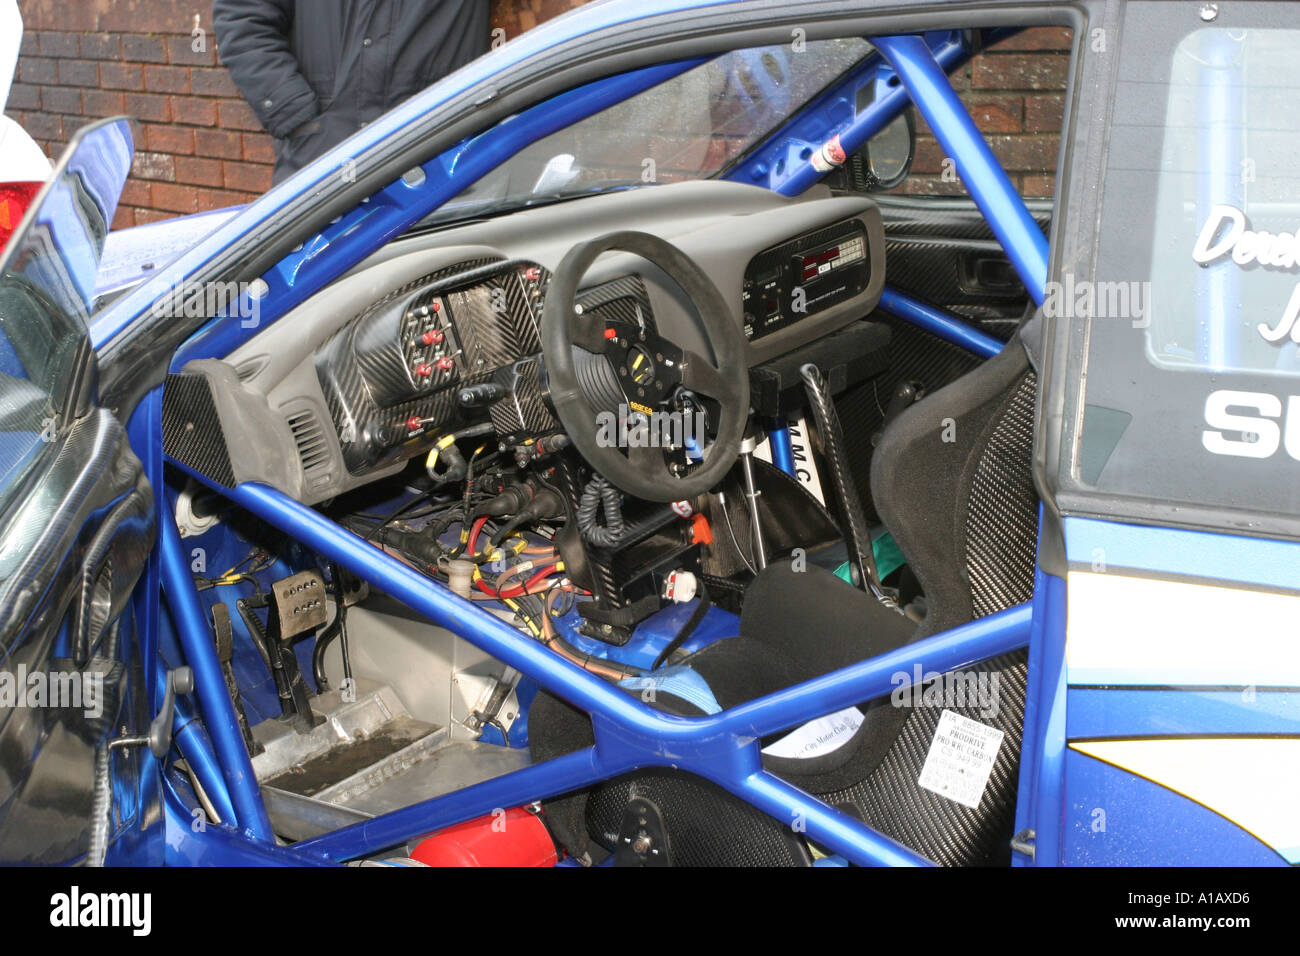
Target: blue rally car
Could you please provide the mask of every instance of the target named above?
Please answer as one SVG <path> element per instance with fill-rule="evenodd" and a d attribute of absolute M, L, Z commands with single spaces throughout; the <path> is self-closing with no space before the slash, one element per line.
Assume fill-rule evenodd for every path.
<path fill-rule="evenodd" d="M 199 238 L 155 250 L 147 270 L 97 291 L 99 259 L 133 152 L 129 121 L 108 120 L 81 131 L 4 252 L 0 292 L 0 861 L 38 864 L 877 865 L 1294 864 L 1300 860 L 1300 484 L 1300 184 L 1295 175 L 1300 7 L 1249 0 L 916 3 L 912 0 L 604 0 L 535 28 L 408 101 L 242 211 L 206 218 Z M 1007 175 L 949 78 L 1030 27 L 1056 31 L 1066 88 L 1052 199 Z M 909 171 L 919 140 L 961 196 L 934 196 Z"/>

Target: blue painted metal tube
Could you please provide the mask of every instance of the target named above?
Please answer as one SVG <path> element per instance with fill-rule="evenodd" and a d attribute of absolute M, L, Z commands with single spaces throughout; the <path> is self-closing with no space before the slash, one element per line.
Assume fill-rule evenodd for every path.
<path fill-rule="evenodd" d="M 1028 640 L 1029 605 L 1023 605 L 989 616 L 897 650 L 708 717 L 679 718 L 648 707 L 634 697 L 564 659 L 486 611 L 466 601 L 305 505 L 270 487 L 247 482 L 222 492 L 249 512 L 368 581 L 437 624 L 462 635 L 491 656 L 529 675 L 543 686 L 562 693 L 568 702 L 659 742 L 687 745 L 717 736 L 719 731 L 772 733 L 893 690 L 892 676 L 920 661 L 929 670 L 944 671 L 1025 646 Z"/>
<path fill-rule="evenodd" d="M 924 670 L 948 670 L 1025 645 L 1027 638 L 1028 606 L 1018 607 L 916 643 L 898 651 L 804 683 L 710 717 L 684 718 L 661 712 L 565 660 L 309 508 L 273 488 L 244 483 L 233 489 L 214 488 L 254 515 L 377 586 L 435 623 L 459 633 L 484 651 L 519 670 L 592 715 L 597 741 L 596 758 L 549 762 L 501 779 L 466 802 L 469 789 L 390 814 L 348 831 L 347 842 L 328 842 L 330 834 L 312 842 L 312 848 L 328 847 L 331 854 L 360 855 L 495 809 L 558 793 L 639 767 L 670 765 L 711 779 L 748 799 L 751 777 L 761 769 L 757 738 L 852 704 L 888 693 L 919 662 Z M 823 803 L 793 789 L 782 794 L 806 813 L 807 836 L 857 862 L 876 862 L 880 836 L 856 821 L 829 816 Z M 774 806 L 771 787 L 761 791 L 766 806 Z"/>
<path fill-rule="evenodd" d="M 903 86 L 894 86 L 873 102 L 846 127 L 839 134 L 840 144 L 846 155 L 853 154 L 903 112 L 913 101 Z M 810 160 L 793 173 L 773 191 L 788 196 L 799 195 L 823 179 L 827 173 L 817 169 Z M 944 43 L 933 55 L 943 71 L 954 69 L 971 55 L 963 43 Z M 740 179 L 738 175 L 730 175 L 726 178 Z M 924 41 L 918 40 L 928 50 Z"/>
<path fill-rule="evenodd" d="M 173 724 L 173 738 L 212 804 L 223 824 L 233 825 L 237 818 L 211 741 L 187 699 L 177 696 Z M 161 700 L 165 692 L 165 677 L 160 673 L 157 691 L 157 699 Z"/>
<path fill-rule="evenodd" d="M 283 847 L 270 842 L 250 840 L 233 827 L 210 825 L 196 830 L 186 806 L 177 793 L 171 780 L 164 778 L 162 785 L 166 835 L 165 866 L 306 866 L 319 867 L 336 865 L 324 857 L 297 852 L 293 847 Z"/>
<path fill-rule="evenodd" d="M 948 156 L 953 160 L 964 184 L 1002 245 L 1036 304 L 1044 302 L 1048 269 L 1048 242 L 949 82 L 944 70 L 923 40 L 916 36 L 886 36 L 873 38 L 873 42 L 894 68 Z"/>
<path fill-rule="evenodd" d="M 886 836 L 864 826 L 860 821 L 820 801 L 809 801 L 809 795 L 769 772 L 764 771 L 751 775 L 738 787 L 727 788 L 777 819 L 796 827 L 820 845 L 832 849 L 847 846 L 852 848 L 851 855 L 856 862 L 880 866 L 933 866 L 932 862 Z"/>
<path fill-rule="evenodd" d="M 805 721 L 807 709 L 799 704 L 812 697 L 825 714 L 890 694 L 896 689 L 912 685 L 916 667 L 924 674 L 943 674 L 1028 645 L 1033 605 L 1025 603 L 909 644 L 895 650 L 731 708 L 714 716 L 721 729 L 745 736 L 763 737 Z"/>
<path fill-rule="evenodd" d="M 1004 347 L 1005 343 L 938 308 L 930 305 L 886 285 L 882 291 L 879 303 L 880 308 L 904 320 L 986 359 L 995 355 Z"/>
<path fill-rule="evenodd" d="M 786 474 L 792 477 L 796 475 L 793 451 L 788 425 L 784 419 L 777 419 L 773 426 L 767 432 L 772 464 Z"/>
<path fill-rule="evenodd" d="M 165 506 L 158 518 L 163 588 L 188 665 L 192 668 L 202 716 L 219 761 L 238 825 L 259 839 L 274 842 L 274 837 L 216 653 L 215 645 L 190 570 L 190 566 L 173 517 Z"/>
<path fill-rule="evenodd" d="M 488 815 L 495 810 L 517 806 L 526 800 L 542 799 L 575 790 L 603 778 L 595 748 L 587 748 L 425 801 L 293 845 L 295 850 L 319 854 L 341 861 L 402 843 L 420 835 L 438 830 L 462 821 Z"/>

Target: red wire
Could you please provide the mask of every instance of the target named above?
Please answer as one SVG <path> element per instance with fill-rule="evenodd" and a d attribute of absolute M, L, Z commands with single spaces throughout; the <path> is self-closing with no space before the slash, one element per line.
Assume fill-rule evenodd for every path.
<path fill-rule="evenodd" d="M 477 555 L 476 547 L 478 537 L 483 527 L 488 522 L 488 516 L 482 516 L 475 521 L 472 527 L 467 543 L 466 555 L 471 558 Z"/>
<path fill-rule="evenodd" d="M 479 589 L 490 596 L 498 598 L 515 598 L 527 595 L 532 593 L 532 589 L 542 582 L 546 577 L 555 572 L 557 565 L 553 563 L 541 569 L 522 585 L 516 585 L 503 591 L 499 591 L 493 588 L 480 578 L 477 582 Z"/>
<path fill-rule="evenodd" d="M 526 594 L 533 587 L 551 574 L 555 572 L 557 567 L 556 563 L 552 563 L 538 571 L 523 584 L 523 590 Z"/>

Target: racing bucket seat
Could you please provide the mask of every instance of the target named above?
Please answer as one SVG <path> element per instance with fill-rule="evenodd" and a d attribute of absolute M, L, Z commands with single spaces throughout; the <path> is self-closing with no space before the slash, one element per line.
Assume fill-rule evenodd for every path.
<path fill-rule="evenodd" d="M 720 709 L 739 704 L 1029 600 L 1033 590 L 1039 508 L 1031 471 L 1036 377 L 1018 337 L 995 356 L 904 411 L 885 429 L 873 458 L 870 478 L 873 503 L 923 588 L 928 612 L 920 626 L 820 567 L 795 571 L 788 561 L 775 560 L 748 586 L 737 636 L 716 642 L 682 661 L 706 680 Z M 964 674 L 996 689 L 994 700 L 919 704 L 924 695 L 913 687 L 912 706 L 893 706 L 890 697 L 862 704 L 862 724 L 836 749 L 804 759 L 764 754 L 764 767 L 942 865 L 994 865 L 1009 861 L 1027 682 L 1026 654 L 1022 651 L 985 661 Z M 644 769 L 547 803 L 547 816 L 558 839 L 576 857 L 601 858 L 613 849 L 630 800 L 650 800 L 662 815 L 674 865 L 808 865 L 813 855 L 790 821 L 778 821 L 703 779 L 679 771 Z M 974 808 L 920 786 L 918 780 L 945 708 L 1004 732 L 987 785 Z M 540 762 L 593 744 L 588 716 L 544 692 L 535 699 L 529 720 L 532 758 Z M 695 694 L 690 702 L 667 689 L 655 695 L 655 707 L 685 715 L 706 713 Z"/>

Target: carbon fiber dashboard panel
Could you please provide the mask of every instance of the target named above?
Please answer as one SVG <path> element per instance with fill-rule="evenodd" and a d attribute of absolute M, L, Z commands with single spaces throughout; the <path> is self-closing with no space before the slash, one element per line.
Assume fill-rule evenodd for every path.
<path fill-rule="evenodd" d="M 302 494 L 303 480 L 299 456 L 288 451 L 296 446 L 290 425 L 276 416 L 265 404 L 264 397 L 240 383 L 236 369 L 221 361 L 208 359 L 189 362 L 180 373 L 169 374 L 165 381 L 162 412 L 165 453 L 186 466 L 228 488 L 245 481 L 262 481 L 295 496 Z"/>
<path fill-rule="evenodd" d="M 166 376 L 162 409 L 163 453 L 226 487 L 233 487 L 236 482 L 227 443 L 209 381 L 206 376 L 195 373 L 174 373 Z"/>
<path fill-rule="evenodd" d="M 535 264 L 496 260 L 475 260 L 434 272 L 398 288 L 363 311 L 317 350 L 315 366 L 348 471 L 356 476 L 427 451 L 435 437 L 464 422 L 456 387 L 492 380 L 502 365 L 509 365 L 540 352 L 538 321 L 547 274 Z M 536 420 L 537 399 L 528 402 Z"/>
<path fill-rule="evenodd" d="M 541 362 L 534 357 L 516 363 L 498 374 L 496 380 L 506 388 L 509 394 L 490 406 L 490 415 L 494 429 L 503 441 L 512 442 L 527 436 L 539 436 L 555 431 L 559 426 L 545 399 Z"/>
<path fill-rule="evenodd" d="M 651 331 L 658 331 L 645 283 L 641 277 L 635 274 L 624 276 L 580 292 L 576 300 L 585 313 L 607 323 L 642 325 Z"/>
<path fill-rule="evenodd" d="M 536 267 L 537 278 L 532 287 L 528 287 L 529 271 L 524 273 L 527 298 L 522 304 L 506 298 L 508 316 L 528 316 L 532 321 L 515 322 L 517 339 L 503 341 L 499 348 L 485 356 L 488 365 L 508 361 L 511 352 L 526 352 L 530 357 L 501 370 L 494 379 L 509 393 L 490 407 L 490 416 L 499 437 L 508 442 L 545 435 L 561 428 L 547 401 L 544 367 L 540 360 L 539 323 L 548 273 Z M 649 297 L 641 276 L 627 275 L 582 291 L 577 298 L 577 303 L 587 315 L 607 324 L 638 325 L 657 331 Z M 616 409 L 624 396 L 614 371 L 604 357 L 578 352 L 579 377 L 599 407 Z M 507 324 L 498 322 L 493 328 L 501 330 Z"/>
<path fill-rule="evenodd" d="M 549 274 L 533 263 L 515 264 L 478 283 L 461 287 L 446 294 L 454 323 L 462 335 L 465 366 L 471 370 L 492 369 L 540 352 L 540 318 L 543 298 Z"/>

